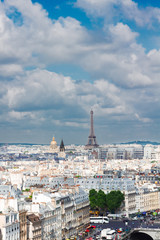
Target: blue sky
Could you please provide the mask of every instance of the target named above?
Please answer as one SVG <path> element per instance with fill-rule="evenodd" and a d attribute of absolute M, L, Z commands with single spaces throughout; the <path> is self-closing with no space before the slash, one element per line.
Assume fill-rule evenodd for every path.
<path fill-rule="evenodd" d="M 49 144 L 54 135 L 59 144 L 63 137 L 65 144 L 86 144 L 89 132 L 90 112 L 91 107 L 94 112 L 95 133 L 99 144 L 125 142 L 135 140 L 147 140 L 160 141 L 159 125 L 160 119 L 160 43 L 160 2 L 148 0 L 144 1 L 136 0 L 44 0 L 34 1 L 28 0 L 24 1 L 18 0 L 0 0 L 0 80 L 1 84 L 0 93 L 0 142 L 21 142 Z"/>

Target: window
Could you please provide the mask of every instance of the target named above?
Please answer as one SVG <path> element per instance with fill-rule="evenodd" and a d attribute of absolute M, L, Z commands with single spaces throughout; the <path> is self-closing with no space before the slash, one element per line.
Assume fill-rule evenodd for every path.
<path fill-rule="evenodd" d="M 9 221 L 9 216 L 6 216 L 6 223 L 10 222 Z"/>
<path fill-rule="evenodd" d="M 14 221 L 17 220 L 17 214 L 14 214 Z"/>

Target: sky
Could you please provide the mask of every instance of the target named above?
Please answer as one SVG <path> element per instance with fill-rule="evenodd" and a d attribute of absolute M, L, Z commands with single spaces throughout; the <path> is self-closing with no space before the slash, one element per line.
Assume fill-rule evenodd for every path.
<path fill-rule="evenodd" d="M 139 140 L 160 141 L 160 17 L 160 0 L 41 0 L 0 0 L 0 126 L 0 142 L 7 143 L 26 143 L 49 144 L 54 136 L 59 145 L 62 138 L 65 144 L 86 144 L 88 139 L 90 125 L 90 109 L 94 110 L 94 127 L 98 144 L 118 143 Z"/>

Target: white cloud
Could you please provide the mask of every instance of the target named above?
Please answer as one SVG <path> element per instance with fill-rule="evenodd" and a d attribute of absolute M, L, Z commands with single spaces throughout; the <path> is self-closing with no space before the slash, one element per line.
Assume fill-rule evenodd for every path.
<path fill-rule="evenodd" d="M 135 113 L 135 117 L 140 121 L 144 123 L 149 123 L 153 121 L 149 118 L 144 118 L 140 117 L 138 113 Z"/>
<path fill-rule="evenodd" d="M 147 76 L 139 72 L 133 72 L 128 74 L 128 78 L 130 82 L 130 85 L 134 87 L 135 86 L 139 85 L 140 87 L 140 85 L 143 86 L 152 85 L 152 79 L 151 79 Z"/>
<path fill-rule="evenodd" d="M 26 118 L 27 118 L 31 119 L 29 118 L 35 119 L 35 117 L 34 113 L 30 112 L 17 112 L 13 110 L 12 111 L 8 113 L 9 119 L 8 117 L 9 122 L 11 120 L 15 121 L 16 120 L 22 120 Z"/>
<path fill-rule="evenodd" d="M 74 4 L 78 7 L 82 8 L 88 14 L 92 16 L 93 17 L 99 17 L 104 18 L 106 23 L 110 23 L 113 19 L 114 17 L 125 20 L 125 18 L 129 20 L 133 20 L 140 26 L 144 26 L 153 27 L 153 23 L 156 21 L 160 22 L 160 9 L 155 7 L 156 8 L 153 7 L 139 8 L 137 3 L 131 0 L 101 0 L 97 1 L 95 0 L 77 0 L 76 4 Z"/>
<path fill-rule="evenodd" d="M 61 103 L 67 104 L 68 103 L 72 104 L 73 98 L 75 98 L 74 87 L 74 82 L 68 77 L 64 77 L 64 76 L 49 72 L 45 70 L 41 70 L 37 69 L 38 70 L 29 71 L 23 76 L 17 77 L 17 79 L 13 81 L 6 84 L 6 95 L 3 96 L 3 101 L 9 108 L 22 109 L 37 108 L 42 109 L 46 107 L 51 108 L 57 104 L 57 105 Z"/>
<path fill-rule="evenodd" d="M 126 47 L 126 44 L 135 42 L 135 39 L 138 35 L 138 33 L 134 32 L 132 32 L 128 25 L 121 23 L 117 23 L 117 25 L 111 25 L 109 28 L 110 33 L 112 37 L 113 42 L 117 41 L 120 44 L 124 44 Z"/>
<path fill-rule="evenodd" d="M 65 106 L 73 106 L 73 108 L 78 105 L 85 110 L 88 111 L 91 105 L 99 103 L 103 104 L 106 98 L 116 106 L 121 100 L 117 97 L 117 93 L 119 93 L 119 89 L 112 84 L 104 80 L 98 80 L 93 84 L 83 81 L 77 84 L 72 78 L 68 77 L 44 70 L 37 69 L 32 71 L 28 71 L 26 75 L 22 76 L 11 82 L 7 82 L 5 85 L 5 93 L 3 93 L 3 97 L 0 101 L 9 108 L 15 110 L 11 113 L 17 113 L 17 110 L 24 112 L 29 109 L 33 109 L 35 111 L 41 109 L 55 109 L 58 105 L 60 109 L 64 105 Z"/>
<path fill-rule="evenodd" d="M 132 77 L 134 72 L 137 72 L 138 76 L 143 75 L 146 79 L 150 77 L 141 72 L 144 64 L 147 64 L 146 60 L 146 56 L 142 47 L 136 43 L 136 38 L 139 34 L 132 31 L 126 24 L 118 23 L 115 25 L 111 25 L 106 33 L 106 40 L 102 39 L 99 43 L 95 42 L 93 36 L 89 34 L 85 28 L 81 26 L 80 22 L 70 17 L 64 19 L 62 17 L 55 21 L 51 21 L 48 17 L 46 13 L 39 4 L 34 4 L 29 0 L 25 1 L 24 6 L 20 0 L 15 0 L 11 1 L 5 1 L 2 10 L 2 17 L 0 19 L 0 25 L 5 32 L 0 39 L 0 63 L 3 62 L 0 66 L 0 75 L 4 77 L 13 77 L 17 74 L 22 73 L 22 68 L 32 66 L 44 67 L 49 64 L 60 63 L 75 63 L 91 73 L 94 72 L 98 76 L 95 78 L 104 78 L 111 79 L 114 83 L 131 87 L 144 85 L 144 78 L 140 77 L 138 81 Z M 23 22 L 21 26 L 15 25 L 13 21 L 6 16 L 5 12 L 14 6 L 21 14 L 23 19 Z M 106 1 L 100 1 L 99 6 L 106 4 Z M 87 4 L 91 3 L 96 5 L 96 1 L 88 1 Z M 113 3 L 113 1 L 109 1 L 107 4 Z M 148 86 L 149 80 L 146 83 Z"/>
<path fill-rule="evenodd" d="M 66 122 L 64 123 L 63 124 L 63 125 L 71 127 L 75 127 L 88 128 L 88 124 L 86 123 L 70 122 Z"/>
<path fill-rule="evenodd" d="M 0 64 L 0 76 L 3 76 L 5 78 L 12 77 L 12 78 L 18 74 L 19 74 L 23 73 L 23 69 L 22 66 L 21 66 L 17 64 L 14 64 L 10 63 L 12 64 Z"/>
<path fill-rule="evenodd" d="M 44 70 L 37 69 L 28 72 L 22 76 L 10 82 L 6 82 L 3 87 L 4 91 L 0 102 L 2 106 L 6 108 L 3 118 L 1 120 L 5 119 L 9 122 L 23 121 L 25 125 L 31 124 L 33 125 L 48 122 L 49 118 L 55 126 L 61 126 L 82 128 L 86 128 L 88 124 L 85 119 L 82 121 L 77 117 L 73 117 L 81 108 L 83 113 L 89 113 L 91 106 L 99 116 L 113 116 L 117 115 L 126 116 L 126 112 L 132 114 L 131 106 L 128 105 L 122 96 L 123 92 L 113 84 L 109 83 L 107 80 L 101 79 L 91 83 L 85 81 L 77 82 L 68 77 Z M 67 118 L 64 114 L 71 110 L 71 114 Z"/>
<path fill-rule="evenodd" d="M 17 65 L 17 70 L 23 66 L 45 66 L 48 64 L 72 60 L 86 50 L 83 45 L 87 41 L 89 40 L 89 36 L 85 28 L 81 26 L 79 21 L 70 17 L 66 18 L 62 17 L 55 21 L 49 19 L 46 11 L 38 4 L 34 4 L 29 0 L 24 2 L 17 0 L 7 1 L 1 4 L 0 27 L 0 63 L 2 62 L 9 66 L 9 64 L 13 64 Z M 8 17 L 11 8 L 13 17 L 15 15 L 14 11 L 17 11 L 21 14 L 22 22 L 20 26 L 16 25 L 12 17 Z"/>
<path fill-rule="evenodd" d="M 152 85 L 155 79 L 150 77 L 150 68 L 151 64 L 145 53 L 144 48 L 140 45 L 138 45 L 136 41 L 137 33 L 131 31 L 131 29 L 125 24 L 119 23 L 115 25 L 110 25 L 109 30 L 107 33 L 107 41 L 102 43 L 101 46 L 95 44 L 89 54 L 84 55 L 83 60 L 81 64 L 87 71 L 92 72 L 93 76 L 95 73 L 98 78 L 103 77 L 101 78 L 108 79 L 115 83 L 116 85 L 126 87 L 138 87 Z"/>
<path fill-rule="evenodd" d="M 114 11 L 113 7 L 111 7 L 119 1 L 115 0 L 98 0 L 100 1 L 92 0 L 77 0 L 76 4 L 74 5 L 83 9 L 89 14 L 93 15 L 95 17 L 102 17 L 106 16 L 106 18 L 110 18 L 112 10 Z"/>

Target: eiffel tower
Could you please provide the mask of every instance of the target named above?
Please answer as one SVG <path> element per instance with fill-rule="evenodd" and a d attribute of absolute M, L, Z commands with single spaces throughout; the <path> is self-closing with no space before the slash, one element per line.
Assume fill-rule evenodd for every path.
<path fill-rule="evenodd" d="M 94 133 L 93 118 L 93 110 L 91 110 L 90 113 L 90 133 L 88 137 L 88 142 L 86 146 L 85 147 L 86 149 L 90 149 L 95 148 L 99 146 L 96 141 L 96 137 Z"/>

